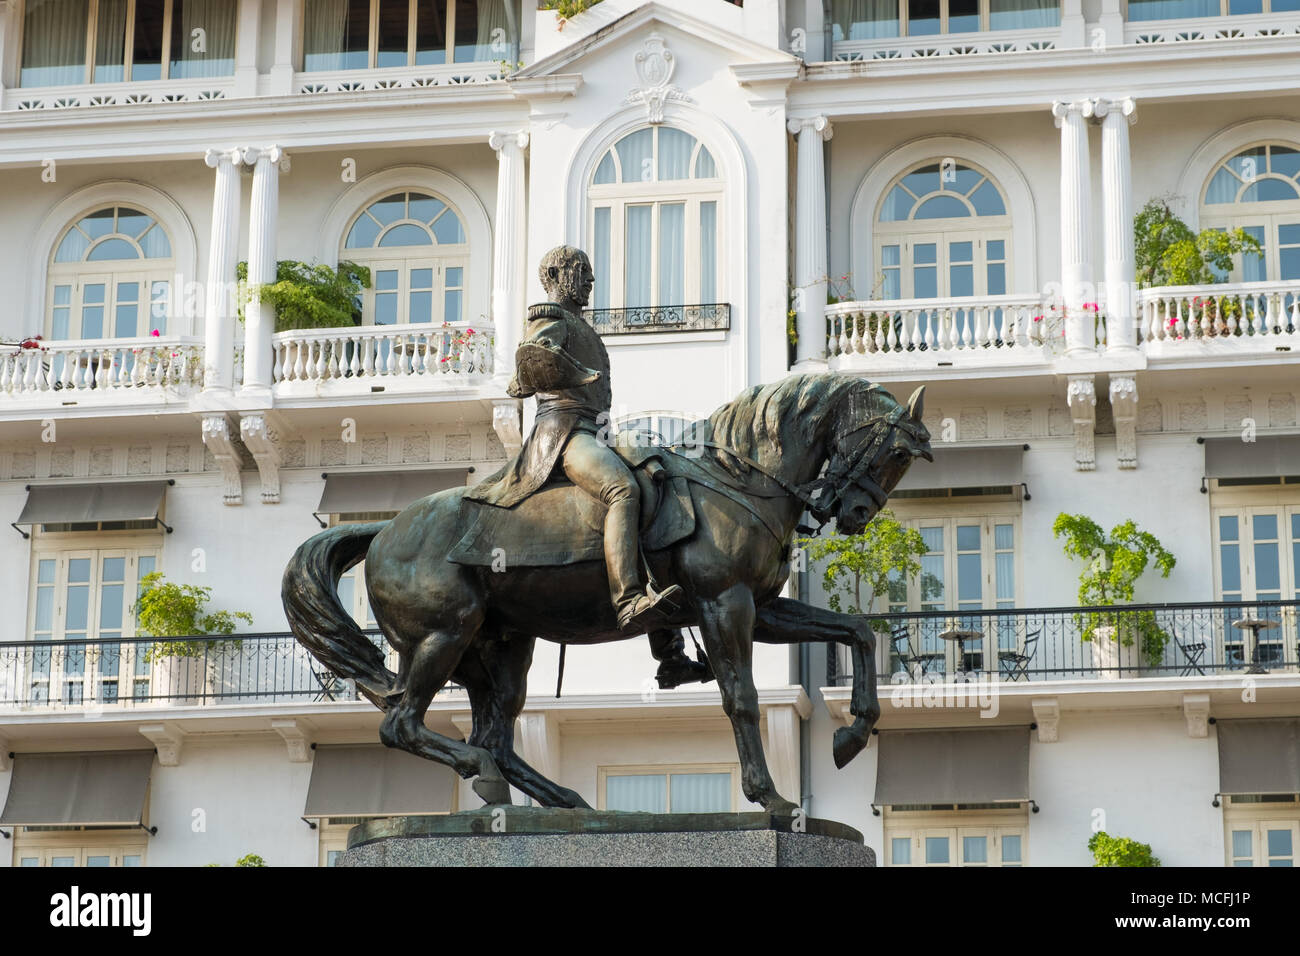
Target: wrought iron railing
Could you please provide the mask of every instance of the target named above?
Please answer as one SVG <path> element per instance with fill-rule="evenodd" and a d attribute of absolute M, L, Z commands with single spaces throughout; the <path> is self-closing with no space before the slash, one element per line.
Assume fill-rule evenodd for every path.
<path fill-rule="evenodd" d="M 600 335 L 636 334 L 662 332 L 729 330 L 730 326 L 730 303 L 725 303 L 625 308 L 591 309 L 583 311 Z"/>
<path fill-rule="evenodd" d="M 247 703 L 356 701 L 360 698 L 352 682 L 338 679 L 308 653 L 290 633 L 257 633 L 184 639 L 189 656 L 152 659 L 149 651 L 155 642 L 148 639 L 65 641 L 33 641 L 0 643 L 0 711 L 36 709 L 93 710 L 164 704 L 181 706 Z M 390 669 L 396 670 L 396 654 L 377 630 L 367 636 L 384 653 Z"/>
<path fill-rule="evenodd" d="M 1099 608 L 1066 607 L 926 611 L 869 615 L 877 642 L 878 683 L 968 679 L 1018 681 L 1221 675 L 1300 670 L 1300 600 L 1282 601 L 1129 605 Z M 850 655 L 842 648 L 828 655 L 827 685 L 846 684 L 851 680 Z M 1246 618 L 1273 623 L 1256 631 L 1237 625 Z"/>

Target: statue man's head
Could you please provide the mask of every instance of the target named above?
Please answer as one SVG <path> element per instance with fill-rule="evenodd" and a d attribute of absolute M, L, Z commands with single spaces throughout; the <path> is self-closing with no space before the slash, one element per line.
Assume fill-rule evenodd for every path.
<path fill-rule="evenodd" d="M 594 273 L 586 253 L 572 246 L 564 245 L 556 247 L 545 253 L 539 266 L 539 278 L 550 300 L 576 311 L 587 305 L 594 283 Z"/>

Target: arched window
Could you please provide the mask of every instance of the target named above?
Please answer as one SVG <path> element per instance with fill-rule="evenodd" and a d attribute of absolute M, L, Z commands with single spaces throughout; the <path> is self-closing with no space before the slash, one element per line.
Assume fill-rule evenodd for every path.
<path fill-rule="evenodd" d="M 47 334 L 51 340 L 127 338 L 166 333 L 173 269 L 171 242 L 160 224 L 149 213 L 122 206 L 110 206 L 92 211 L 68 227 L 55 246 L 48 275 Z"/>
<path fill-rule="evenodd" d="M 590 248 L 596 279 L 592 305 L 596 308 L 641 308 L 716 303 L 722 295 L 718 266 L 723 185 L 713 155 L 694 136 L 677 129 L 657 125 L 636 131 L 619 139 L 600 160 L 588 188 Z"/>
<path fill-rule="evenodd" d="M 1201 208 L 1201 228 L 1243 229 L 1258 240 L 1263 248 L 1263 255 L 1246 254 L 1235 268 L 1231 278 L 1238 281 L 1255 281 L 1300 279 L 1300 148 L 1282 143 L 1267 143 L 1248 147 L 1222 162 L 1211 176 L 1205 191 Z"/>
<path fill-rule="evenodd" d="M 1002 193 L 990 177 L 979 169 L 950 159 L 930 161 L 901 175 L 885 192 L 874 226 L 873 289 L 856 289 L 859 297 L 885 299 L 923 299 L 1005 294 L 1010 284 L 1011 222 Z"/>
<path fill-rule="evenodd" d="M 417 191 L 395 192 L 372 203 L 355 218 L 347 230 L 340 258 L 371 268 L 371 288 L 363 293 L 363 322 L 375 325 L 456 322 L 464 321 L 465 283 L 470 249 L 461 217 L 445 200 Z"/>

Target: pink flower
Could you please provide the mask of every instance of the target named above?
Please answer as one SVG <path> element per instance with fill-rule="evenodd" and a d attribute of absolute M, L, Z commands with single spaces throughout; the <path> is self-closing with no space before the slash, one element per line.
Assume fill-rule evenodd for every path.
<path fill-rule="evenodd" d="M 1100 308 L 1096 302 L 1086 302 L 1082 304 L 1082 308 L 1086 310 L 1096 312 Z"/>
<path fill-rule="evenodd" d="M 154 329 L 150 333 L 152 337 L 160 337 L 160 332 L 158 329 Z"/>

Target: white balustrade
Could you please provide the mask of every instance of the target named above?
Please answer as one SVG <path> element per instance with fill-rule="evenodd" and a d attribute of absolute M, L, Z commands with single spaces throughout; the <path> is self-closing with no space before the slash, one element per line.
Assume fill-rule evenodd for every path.
<path fill-rule="evenodd" d="M 897 358 L 923 359 L 927 363 L 947 357 L 997 353 L 1019 353 L 1026 362 L 1042 360 L 1042 346 L 1053 345 L 1052 335 L 1060 335 L 1059 323 L 1036 296 L 998 296 L 908 300 L 844 302 L 826 307 L 828 331 L 827 356 L 833 360 L 860 355 L 878 356 L 883 360 Z"/>
<path fill-rule="evenodd" d="M 1005 30 L 974 33 L 949 34 L 940 36 L 896 37 L 865 40 L 847 40 L 834 42 L 833 59 L 839 61 L 860 61 L 930 57 L 963 56 L 1053 50 L 1058 46 L 1061 36 L 1060 28 Z"/>
<path fill-rule="evenodd" d="M 451 384 L 475 382 L 492 374 L 493 366 L 493 338 L 491 329 L 474 328 L 468 323 L 435 326 L 414 324 L 289 331 L 273 336 L 274 363 L 272 371 L 274 383 L 361 381 L 368 384 L 376 380 L 405 380 L 415 385 L 439 383 Z"/>
<path fill-rule="evenodd" d="M 42 342 L 40 348 L 0 347 L 0 397 L 18 397 L 66 391 L 82 394 L 115 394 L 123 398 L 127 389 L 196 388 L 202 385 L 202 345 L 200 339 L 188 337 L 142 338 Z"/>
<path fill-rule="evenodd" d="M 1139 338 L 1149 346 L 1160 343 L 1161 349 L 1179 347 L 1180 343 L 1200 343 L 1211 347 L 1217 344 L 1232 348 L 1255 347 L 1268 351 L 1281 347 L 1292 347 L 1300 338 L 1300 281 L 1287 281 L 1148 288 L 1138 291 Z"/>

